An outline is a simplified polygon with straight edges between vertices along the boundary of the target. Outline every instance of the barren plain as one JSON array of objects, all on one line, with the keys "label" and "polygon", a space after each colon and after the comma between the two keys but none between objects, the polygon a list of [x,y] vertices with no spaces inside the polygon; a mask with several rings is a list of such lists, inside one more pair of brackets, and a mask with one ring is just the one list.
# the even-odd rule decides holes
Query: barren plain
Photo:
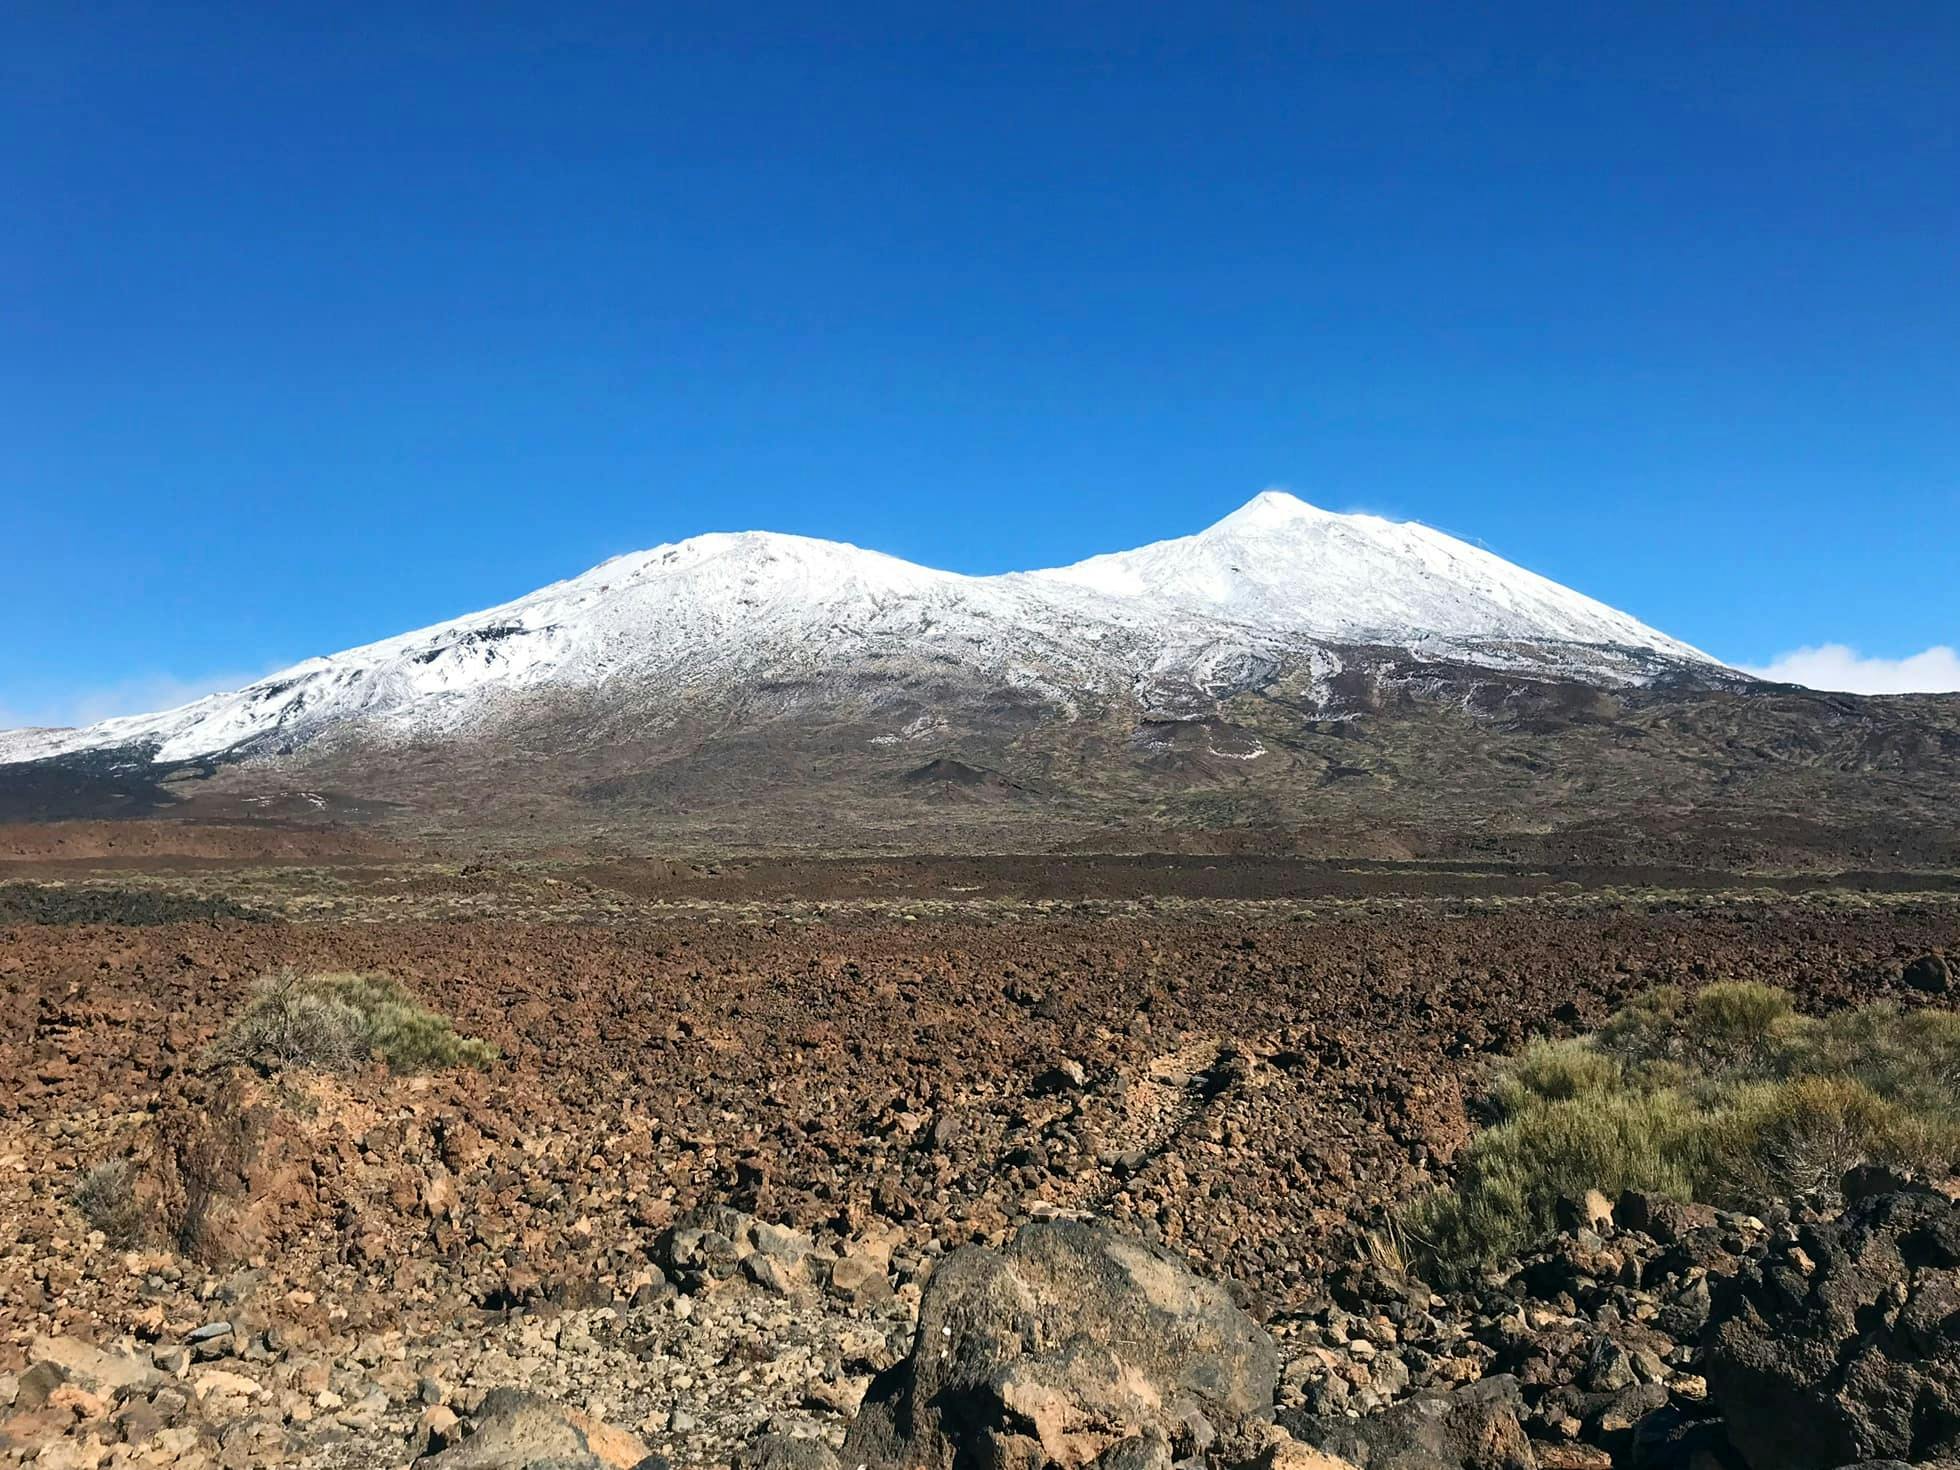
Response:
[{"label": "barren plain", "polygon": [[[1472,1126],[1465,1100],[1492,1055],[1586,1027],[1653,985],[1770,980],[1813,1009],[1899,994],[1917,957],[1960,950],[1960,879],[1946,872],[1795,874],[1175,856],[663,860],[583,854],[492,862],[277,826],[202,829],[161,823],[10,828],[0,838],[0,1355],[15,1395],[4,1443],[44,1464],[406,1465],[498,1387],[521,1386],[592,1412],[676,1464],[728,1463],[765,1431],[835,1447],[874,1373],[902,1359],[933,1263],[968,1242],[999,1244],[1032,1219],[1082,1217],[1113,1223],[1216,1279],[1279,1337],[1296,1405],[1327,1368],[1288,1334],[1328,1308],[1328,1281],[1363,1260],[1386,1212],[1444,1181]],[[208,1051],[264,974],[283,968],[383,973],[502,1054],[489,1069],[266,1076],[210,1065]],[[31,1394],[37,1342],[121,1343],[142,1364],[140,1393]],[[139,1240],[112,1241],[77,1212],[81,1180],[121,1160],[154,1218]],[[676,1233],[715,1218],[745,1248],[711,1284]],[[756,1231],[792,1234],[786,1271],[759,1261]]]}]

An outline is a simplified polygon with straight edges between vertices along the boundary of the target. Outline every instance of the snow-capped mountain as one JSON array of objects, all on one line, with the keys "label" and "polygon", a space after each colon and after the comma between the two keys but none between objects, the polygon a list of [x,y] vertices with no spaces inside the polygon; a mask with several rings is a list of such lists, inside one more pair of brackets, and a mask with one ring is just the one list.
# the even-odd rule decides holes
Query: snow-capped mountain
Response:
[{"label": "snow-capped mountain", "polygon": [[1427,527],[1324,511],[1270,490],[1202,533],[1047,571],[971,578],[839,543],[761,532],[707,535],[613,559],[582,575],[485,611],[292,667],[245,687],[165,712],[117,719],[83,729],[0,733],[0,764],[133,746],[166,763],[222,754],[272,754],[327,737],[419,738],[476,729],[517,708],[573,694],[615,691],[649,713],[711,702],[829,698],[872,702],[899,684],[917,693],[954,679],[1014,691],[1068,718],[1081,698],[1131,698],[1141,710],[1172,709],[1256,686],[1288,666],[1322,679],[1340,671],[1346,645],[1373,645],[1496,668],[1525,668],[1602,684],[1635,684],[1681,668],[1720,672],[1705,655],[1604,605]]},{"label": "snow-capped mountain", "polygon": [[1644,649],[1690,662],[1714,662],[1706,655],[1608,606],[1427,526],[1369,515],[1326,512],[1282,491],[1268,490],[1200,534],[1091,558],[1068,567],[1033,574],[1044,580],[1336,642],[1418,647],[1463,640],[1571,643]]}]

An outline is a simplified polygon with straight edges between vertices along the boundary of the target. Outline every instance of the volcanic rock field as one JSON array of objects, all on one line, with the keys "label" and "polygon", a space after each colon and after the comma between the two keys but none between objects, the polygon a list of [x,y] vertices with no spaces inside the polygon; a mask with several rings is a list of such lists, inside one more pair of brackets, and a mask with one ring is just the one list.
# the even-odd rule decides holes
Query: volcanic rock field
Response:
[{"label": "volcanic rock field", "polygon": [[[242,858],[188,832],[105,847],[98,832],[18,829],[0,890],[0,1443],[15,1460],[56,1465],[451,1465],[832,1463],[865,1410],[911,1373],[921,1310],[971,1325],[973,1307],[933,1306],[933,1280],[962,1247],[1009,1248],[1038,1222],[1075,1222],[1208,1284],[1276,1355],[1254,1405],[1204,1411],[1198,1436],[1084,1394],[1075,1357],[973,1380],[990,1409],[933,1409],[936,1439],[902,1416],[879,1443],[900,1460],[1084,1464],[1125,1445],[1141,1462],[1441,1464],[1744,1463],[1630,1458],[1634,1425],[1664,1409],[1706,1446],[1707,1380],[1698,1345],[1711,1284],[1795,1239],[1796,1224],[1631,1205],[1641,1223],[1574,1216],[1564,1243],[1452,1296],[1382,1259],[1383,1223],[1451,1177],[1489,1061],[1535,1037],[1574,1034],[1652,986],[1771,980],[1815,1010],[1888,996],[1921,1002],[1925,957],[1960,951],[1960,893],[1938,877],[1783,881],[1706,873],[1605,882],[1594,872],[1191,860],[1027,863],[492,862],[315,850]],[[377,1062],[335,1072],[226,1065],[212,1051],[264,975],[286,969],[382,974],[500,1054],[493,1064],[400,1074]],[[1487,1450],[1370,1460],[1365,1437],[1433,1404]],[[1024,1307],[1051,1325],[1136,1309],[1117,1296]],[[77,1194],[92,1175],[128,1194],[128,1217],[86,1219]],[[1038,1383],[1077,1420],[1016,1408]]]}]

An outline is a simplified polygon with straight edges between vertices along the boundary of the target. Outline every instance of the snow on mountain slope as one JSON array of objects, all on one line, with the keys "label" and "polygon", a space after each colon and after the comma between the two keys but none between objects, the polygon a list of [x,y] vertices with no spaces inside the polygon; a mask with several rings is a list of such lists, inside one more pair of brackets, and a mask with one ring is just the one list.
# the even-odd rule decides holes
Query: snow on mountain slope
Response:
[{"label": "snow on mountain slope", "polygon": [[1714,663],[1708,656],[1601,603],[1420,523],[1324,511],[1282,491],[1268,491],[1198,535],[1169,540],[1030,575],[1044,580],[1332,641],[1420,648],[1438,641],[1551,641],[1642,649],[1693,662]]},{"label": "snow on mountain slope", "polygon": [[1076,687],[1122,687],[1148,676],[1153,660],[1175,649],[1180,668],[1224,668],[1262,640],[1245,629],[1222,627],[1225,649],[1216,648],[1205,619],[1180,618],[1172,628],[1157,613],[1077,589],[1056,589],[1014,577],[974,578],[918,566],[884,554],[810,538],[753,532],[708,535],[626,556],[498,607],[280,671],[237,692],[214,695],[172,711],[117,719],[77,731],[34,730],[0,734],[0,762],[30,760],[82,750],[150,743],[161,760],[193,759],[273,737],[298,739],[352,723],[409,736],[461,730],[543,687],[591,688],[615,681],[630,693],[670,705],[764,681],[825,680],[842,695],[853,681],[935,666],[958,669],[1031,691],[1065,710]]},{"label": "snow on mountain slope", "polygon": [[1290,659],[1320,678],[1339,669],[1339,656],[1319,643],[1366,642],[1437,648],[1498,665],[1516,661],[1512,651],[1478,653],[1478,642],[1556,644],[1559,670],[1614,683],[1642,676],[1624,653],[1576,654],[1567,645],[1594,645],[1707,664],[1705,656],[1598,603],[1427,528],[1319,511],[1290,496],[1270,491],[1201,534],[1044,572],[969,578],[838,543],[759,532],[708,535],[620,557],[507,604],[284,670],[236,692],[214,695],[172,711],[111,720],[82,730],[0,732],[0,763],[127,746],[151,746],[158,760],[186,760],[240,749],[269,750],[343,730],[418,737],[468,729],[542,690],[610,688],[649,707],[680,708],[694,697],[724,698],[764,686],[817,687],[840,697],[907,675],[925,684],[959,676],[1026,691],[1066,715],[1087,691],[1133,693],[1145,705],[1254,685]]}]

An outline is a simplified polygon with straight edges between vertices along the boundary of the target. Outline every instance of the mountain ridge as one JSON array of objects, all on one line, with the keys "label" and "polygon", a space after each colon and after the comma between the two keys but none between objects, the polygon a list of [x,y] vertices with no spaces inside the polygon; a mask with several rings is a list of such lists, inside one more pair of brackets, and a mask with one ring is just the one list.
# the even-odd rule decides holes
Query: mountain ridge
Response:
[{"label": "mountain ridge", "polygon": [[1338,644],[1381,646],[1495,668],[1531,668],[1608,685],[1637,684],[1680,669],[1727,678],[1715,660],[1625,614],[1428,527],[1320,510],[1285,492],[1268,490],[1202,532],[1057,568],[977,577],[935,569],[841,542],[769,532],[715,532],[621,556],[505,603],[292,666],[250,684],[179,707],[72,730],[0,731],[0,763],[30,762],[95,750],[148,746],[159,761],[207,758],[359,728],[386,739],[451,734],[493,721],[505,706],[551,688],[584,690],[634,680],[681,696],[791,678],[827,677],[847,685],[882,663],[956,664],[1029,693],[1069,718],[1085,692],[1129,690],[1145,708],[1174,711],[1250,685],[1289,662],[1339,673]]},{"label": "mountain ridge", "polygon": [[1655,860],[1733,868],[1960,864],[1943,816],[1960,775],[1960,699],[1837,696],[1755,681],[1628,616],[1442,533],[1265,494],[1200,533],[1067,567],[972,578],[835,542],[763,532],[715,533],[623,556],[504,604],[320,659],[178,709],[75,730],[0,735],[0,822],[167,816],[178,822],[358,827],[476,849],[729,853],[1217,851],[1651,866]]}]

